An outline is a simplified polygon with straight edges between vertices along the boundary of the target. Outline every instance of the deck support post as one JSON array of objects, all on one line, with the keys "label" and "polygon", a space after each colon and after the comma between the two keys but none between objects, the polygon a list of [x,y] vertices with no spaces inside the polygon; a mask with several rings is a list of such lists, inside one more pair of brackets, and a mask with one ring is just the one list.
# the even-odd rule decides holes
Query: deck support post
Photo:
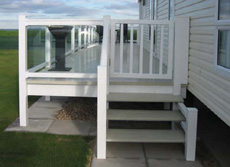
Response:
[{"label": "deck support post", "polygon": [[186,121],[181,123],[181,125],[185,132],[185,152],[185,157],[186,161],[195,161],[196,150],[196,146],[197,130],[197,122],[198,110],[195,108],[188,108],[182,103],[178,103],[178,107],[181,112],[182,112],[186,119]]},{"label": "deck support post", "polygon": [[170,105],[172,105],[168,102],[167,102],[165,103],[164,104],[164,110],[170,110]]},{"label": "deck support post", "polygon": [[19,15],[19,56],[19,112],[20,122],[20,126],[27,126],[28,124],[28,102],[27,87],[26,80],[27,62],[27,33],[26,20],[26,16],[24,15]]},{"label": "deck support post", "polygon": [[94,28],[92,26],[91,31],[91,43],[94,43]]},{"label": "deck support post", "polygon": [[51,42],[52,38],[51,40],[51,34],[48,27],[46,27],[46,33],[45,48],[45,61],[48,63],[47,68],[51,68],[52,61],[51,58],[52,60],[51,52],[52,46],[51,44],[52,40]]},{"label": "deck support post", "polygon": [[175,95],[180,95],[181,93],[181,84],[187,84],[188,80],[188,65],[189,45],[189,25],[190,27],[189,20],[190,22],[189,17],[176,17],[175,20],[175,53],[174,66],[173,93]]},{"label": "deck support post", "polygon": [[75,51],[75,27],[74,25],[71,31],[71,47],[72,55]]},{"label": "deck support post", "polygon": [[100,159],[106,159],[106,143],[107,119],[107,67],[103,66],[99,66],[98,69],[98,85],[101,85],[97,87],[98,91],[98,97],[97,102],[98,100],[97,117],[97,158]]}]

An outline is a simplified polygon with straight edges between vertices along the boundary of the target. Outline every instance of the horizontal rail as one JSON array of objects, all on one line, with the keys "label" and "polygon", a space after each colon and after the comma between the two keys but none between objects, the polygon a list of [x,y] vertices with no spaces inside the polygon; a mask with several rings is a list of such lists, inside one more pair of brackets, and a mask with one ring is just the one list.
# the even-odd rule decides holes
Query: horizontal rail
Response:
[{"label": "horizontal rail", "polygon": [[97,78],[97,74],[95,72],[95,74],[79,73],[75,73],[59,72],[60,73],[54,72],[48,72],[50,73],[42,72],[37,73],[33,72],[26,72],[25,75],[26,78],[32,77],[35,78]]},{"label": "horizontal rail", "polygon": [[27,70],[30,72],[35,72],[47,66],[48,64],[48,62],[44,62],[40,64],[33,67]]},{"label": "horizontal rail", "polygon": [[169,25],[169,27],[174,25],[174,21],[164,20],[151,21],[149,20],[124,20],[114,19],[110,22],[112,22],[112,24],[141,24],[146,25],[144,24],[149,25],[149,24],[153,25]]},{"label": "horizontal rail", "polygon": [[81,25],[103,25],[103,21],[101,20],[85,20],[69,19],[26,19],[26,23],[25,21],[26,26],[43,26],[60,25],[74,25],[72,26]]}]

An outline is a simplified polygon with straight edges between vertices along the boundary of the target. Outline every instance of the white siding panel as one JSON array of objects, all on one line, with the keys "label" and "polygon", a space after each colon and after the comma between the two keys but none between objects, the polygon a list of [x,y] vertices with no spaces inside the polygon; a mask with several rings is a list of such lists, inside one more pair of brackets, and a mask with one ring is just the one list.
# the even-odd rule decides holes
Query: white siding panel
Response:
[{"label": "white siding panel", "polygon": [[230,126],[230,87],[230,78],[227,78],[220,75],[215,71],[213,66],[215,41],[214,37],[215,21],[215,8],[216,0],[175,0],[175,16],[190,16],[191,20],[190,28],[190,32],[189,71],[189,85],[188,89],[208,107],[226,123]]}]

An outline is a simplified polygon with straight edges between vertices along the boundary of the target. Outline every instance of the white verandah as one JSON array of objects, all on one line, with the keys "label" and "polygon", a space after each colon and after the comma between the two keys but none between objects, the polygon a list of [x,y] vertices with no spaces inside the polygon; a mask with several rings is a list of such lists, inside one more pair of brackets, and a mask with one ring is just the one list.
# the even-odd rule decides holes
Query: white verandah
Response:
[{"label": "white verandah", "polygon": [[[74,96],[97,97],[98,101],[97,152],[97,156],[102,159],[106,158],[107,109],[108,98],[108,94],[113,93],[138,93],[142,94],[154,93],[160,95],[173,95],[177,96],[181,95],[184,97],[182,86],[188,84],[188,56],[189,18],[177,18],[173,21],[118,20],[114,20],[107,16],[102,20],[46,19],[30,19],[22,15],[19,18],[19,70],[20,126],[27,126],[28,122],[28,107],[27,100],[28,96],[33,96],[37,95],[46,96]],[[52,56],[52,45],[51,34],[47,28],[51,26],[72,26],[71,35],[71,47],[66,53],[66,66],[72,69],[69,71],[48,71],[55,65],[55,60]],[[45,36],[45,61],[31,68],[28,68],[28,49],[27,45],[28,35],[27,31],[29,26],[42,26],[46,27]],[[195,145],[194,141],[196,137],[194,129],[196,126],[196,109],[187,109],[181,102],[175,105],[184,115],[187,121],[183,122],[182,125],[186,134],[186,160],[195,160]],[[103,26],[103,42],[101,43],[96,31],[96,26]]]}]

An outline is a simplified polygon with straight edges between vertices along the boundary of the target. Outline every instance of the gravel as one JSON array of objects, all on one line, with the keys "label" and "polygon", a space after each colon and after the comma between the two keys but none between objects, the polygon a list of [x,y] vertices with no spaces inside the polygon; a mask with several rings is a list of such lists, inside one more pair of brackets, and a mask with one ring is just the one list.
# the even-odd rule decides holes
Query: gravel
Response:
[{"label": "gravel", "polygon": [[57,119],[60,120],[72,120],[91,121],[95,121],[97,116],[97,103],[96,98],[85,98],[78,97],[74,98],[69,98],[69,100],[63,105],[63,109],[61,110],[57,116]]}]

